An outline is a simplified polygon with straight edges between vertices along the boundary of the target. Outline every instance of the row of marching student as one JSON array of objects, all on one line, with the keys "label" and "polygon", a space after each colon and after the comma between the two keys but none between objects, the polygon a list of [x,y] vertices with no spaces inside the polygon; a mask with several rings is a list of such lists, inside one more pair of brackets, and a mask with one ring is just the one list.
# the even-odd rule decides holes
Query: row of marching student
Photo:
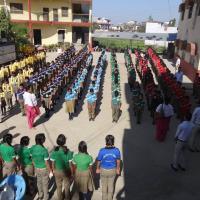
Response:
[{"label": "row of marching student", "polygon": [[84,89],[88,74],[91,68],[93,60],[93,57],[91,53],[88,53],[85,57],[78,70],[77,76],[72,78],[74,79],[72,82],[70,86],[68,86],[66,96],[65,94],[66,107],[66,111],[69,115],[69,120],[71,120],[73,119],[73,115],[76,111],[76,107],[78,106],[78,101],[81,100]]},{"label": "row of marching student", "polygon": [[112,101],[111,105],[112,107],[112,116],[113,122],[118,122],[120,116],[121,108],[121,94],[120,83],[120,79],[119,66],[117,62],[116,54],[117,53],[113,52],[111,54],[111,83]]},{"label": "row of marching student", "polygon": [[[153,75],[151,70],[148,66],[148,60],[137,50],[135,50],[136,62],[136,70],[142,83],[143,88],[146,98],[147,103],[147,107],[153,120],[152,124],[155,124],[155,115],[157,107],[163,102],[163,100],[161,92],[158,88],[158,87],[155,83]],[[158,140],[158,137],[157,138]]]},{"label": "row of marching student", "polygon": [[[91,167],[95,164],[92,156],[88,153],[86,142],[82,141],[78,144],[78,153],[75,153],[69,149],[66,145],[67,138],[62,134],[59,135],[56,140],[57,146],[49,153],[45,145],[46,136],[42,133],[35,135],[35,144],[30,147],[30,138],[27,136],[23,136],[20,141],[20,145],[16,148],[12,145],[13,136],[9,134],[4,135],[2,143],[0,145],[0,153],[1,163],[3,170],[2,174],[3,178],[20,172],[26,181],[26,194],[34,197],[35,191],[34,184],[36,176],[38,199],[49,200],[49,188],[48,190],[49,181],[54,175],[55,179],[54,185],[55,184],[57,188],[57,199],[61,200],[65,199],[68,200],[72,198],[72,193],[70,190],[72,184],[77,194],[79,194],[79,199],[87,200],[91,199],[91,192],[95,190],[93,178],[95,174]],[[120,170],[121,157],[120,150],[114,146],[115,140],[114,136],[108,134],[105,139],[105,146],[99,150],[96,163],[96,173],[101,175],[102,195],[102,200],[113,200],[114,187],[116,175],[120,175],[121,169]]]},{"label": "row of marching student", "polygon": [[88,92],[86,96],[87,104],[88,109],[89,121],[94,121],[96,116],[96,109],[98,101],[100,91],[102,83],[102,77],[103,77],[107,62],[107,57],[105,51],[106,50],[103,50],[98,60],[96,67],[94,68],[92,73],[91,80],[89,87]]},{"label": "row of marching student", "polygon": [[135,115],[137,124],[140,124],[142,119],[142,114],[144,110],[144,106],[145,104],[143,96],[139,82],[136,81],[136,71],[133,64],[131,54],[128,50],[126,50],[124,55],[125,59],[125,63],[128,73],[128,80],[130,88],[132,95],[132,99],[134,115]]}]

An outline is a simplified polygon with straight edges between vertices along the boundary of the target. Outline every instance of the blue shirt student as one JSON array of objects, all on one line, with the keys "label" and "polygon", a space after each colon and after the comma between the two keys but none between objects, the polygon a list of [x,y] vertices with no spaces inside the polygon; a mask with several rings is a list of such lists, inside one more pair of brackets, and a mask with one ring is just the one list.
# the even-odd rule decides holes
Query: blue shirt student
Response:
[{"label": "blue shirt student", "polygon": [[65,96],[65,100],[67,101],[71,101],[75,98],[75,94],[73,93],[69,93],[67,92]]},{"label": "blue shirt student", "polygon": [[93,93],[88,93],[86,97],[87,98],[87,102],[91,104],[95,102],[96,102],[97,98],[95,93],[91,94]]},{"label": "blue shirt student", "polygon": [[100,150],[98,155],[97,160],[100,161],[100,167],[107,170],[113,169],[117,167],[117,160],[121,160],[121,156],[120,151],[118,148],[114,147],[105,147]]}]

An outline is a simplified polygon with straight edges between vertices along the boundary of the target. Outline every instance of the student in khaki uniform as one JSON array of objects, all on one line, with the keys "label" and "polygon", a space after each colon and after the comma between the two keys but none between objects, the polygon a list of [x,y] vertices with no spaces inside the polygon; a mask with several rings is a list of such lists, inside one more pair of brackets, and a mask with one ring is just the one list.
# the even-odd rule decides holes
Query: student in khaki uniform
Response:
[{"label": "student in khaki uniform", "polygon": [[35,140],[36,144],[32,146],[30,150],[35,171],[37,179],[38,196],[40,200],[49,200],[49,194],[48,190],[49,176],[50,169],[49,162],[49,156],[48,151],[43,145],[46,139],[44,134],[40,133],[42,134],[38,134],[35,136]]},{"label": "student in khaki uniform", "polygon": [[[73,157],[73,152],[72,152],[65,146],[66,142],[66,137],[62,134],[58,136],[57,141],[57,145],[58,145],[51,154],[50,158],[52,162],[52,167],[55,178],[57,189],[57,200],[64,200],[62,199],[69,200],[70,198],[70,183],[71,173],[70,162],[72,161]],[[64,183],[64,196],[62,190],[62,186]]]},{"label": "student in khaki uniform", "polygon": [[15,97],[17,103],[17,94],[16,96],[17,92],[17,91],[19,87],[19,81],[18,77],[17,77],[15,72],[13,72],[9,80],[9,82],[11,86],[12,90],[12,94],[16,95],[15,96]]},{"label": "student in khaki uniform", "polygon": [[17,77],[19,85],[24,83],[25,79],[25,77],[23,73],[22,69],[19,69]]},{"label": "student in khaki uniform", "polygon": [[114,185],[114,181],[116,177],[116,175],[120,175],[120,166],[121,154],[119,150],[119,149],[114,146],[114,136],[110,135],[107,135],[105,139],[106,143],[106,147],[101,149],[100,150],[97,159],[97,167],[96,172],[98,175],[99,173],[101,177],[102,187],[102,200],[111,200],[113,199]]},{"label": "student in khaki uniform", "polygon": [[114,97],[112,99],[112,114],[113,122],[117,122],[119,118],[120,114],[121,102],[119,94],[119,92],[117,91],[114,92]]},{"label": "student in khaki uniform", "polygon": [[4,72],[4,78],[8,78],[10,73],[9,71],[9,67],[7,66],[2,66],[2,68]]},{"label": "student in khaki uniform", "polygon": [[15,155],[14,147],[12,145],[13,136],[11,134],[7,134],[3,136],[3,142],[0,146],[0,157],[3,162],[3,177],[9,176],[10,175],[14,173],[15,173],[16,169],[17,165],[18,166],[16,158],[16,153]]},{"label": "student in khaki uniform", "polygon": [[86,97],[87,99],[88,107],[89,121],[92,121],[90,120],[94,121],[95,117],[96,104],[97,98],[96,94],[94,93],[94,89],[91,88],[89,93],[88,93]]},{"label": "student in khaki uniform", "polygon": [[89,200],[89,193],[87,192],[92,192],[94,188],[93,180],[91,171],[92,171],[93,158],[88,154],[87,150],[87,146],[86,142],[82,141],[81,140],[78,147],[79,153],[74,156],[72,163],[72,165],[74,169],[75,185],[76,189],[78,190],[80,197],[80,199]]},{"label": "student in khaki uniform", "polygon": [[33,166],[32,161],[30,150],[30,148],[28,147],[30,140],[31,139],[27,136],[25,136],[21,138],[20,143],[20,148],[18,152],[20,168],[22,171],[24,177],[26,181],[27,189],[28,192],[31,193],[31,186],[33,186],[33,182],[34,170]]},{"label": "student in khaki uniform", "polygon": [[13,106],[12,98],[13,92],[12,94],[12,89],[11,85],[10,85],[8,80],[7,80],[3,83],[2,88],[5,95],[6,104],[8,105],[8,109],[11,109]]},{"label": "student in khaki uniform", "polygon": [[2,67],[0,67],[0,84],[4,79],[4,68]]},{"label": "student in khaki uniform", "polygon": [[0,90],[0,100],[1,112],[3,116],[6,115],[6,105],[5,94],[2,89],[1,87]]}]

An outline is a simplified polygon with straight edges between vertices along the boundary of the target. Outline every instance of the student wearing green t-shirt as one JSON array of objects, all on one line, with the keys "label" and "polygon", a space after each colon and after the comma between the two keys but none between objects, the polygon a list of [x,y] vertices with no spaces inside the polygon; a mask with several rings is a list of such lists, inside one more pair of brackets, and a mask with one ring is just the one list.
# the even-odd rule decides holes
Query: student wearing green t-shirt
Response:
[{"label": "student wearing green t-shirt", "polygon": [[88,191],[89,192],[93,191],[93,180],[91,172],[92,169],[93,159],[87,152],[87,146],[86,142],[82,141],[79,144],[78,148],[79,152],[78,154],[74,155],[72,163],[74,169],[75,185],[80,195],[80,199],[90,200],[88,199],[90,199]]},{"label": "student wearing green t-shirt", "polygon": [[3,142],[0,146],[0,157],[3,163],[3,177],[9,176],[10,175],[16,172],[16,167],[18,167],[18,163],[17,163],[15,151],[13,146],[12,145],[13,136],[11,134],[7,134],[3,136]]},{"label": "student wearing green t-shirt", "polygon": [[[69,200],[70,198],[70,184],[71,172],[70,163],[72,160],[73,156],[73,152],[72,152],[65,146],[66,142],[66,137],[62,134],[60,134],[57,139],[57,145],[58,145],[51,154],[50,158],[52,162],[52,167],[55,178],[57,189],[57,200],[64,200],[62,199]],[[64,185],[64,197],[63,194],[62,189],[62,185]]]},{"label": "student wearing green t-shirt", "polygon": [[41,133],[36,135],[35,140],[36,144],[32,146],[30,150],[34,167],[35,169],[37,180],[38,196],[39,200],[43,199],[44,200],[48,200],[49,198],[48,188],[49,176],[50,167],[49,164],[49,156],[48,151],[43,145],[46,139],[44,134]]},{"label": "student wearing green t-shirt", "polygon": [[21,138],[20,143],[20,148],[18,152],[19,161],[21,170],[22,170],[23,176],[25,178],[27,187],[27,191],[31,194],[31,186],[33,182],[34,170],[32,160],[30,149],[28,146],[30,142],[30,138],[27,136],[25,136]]}]

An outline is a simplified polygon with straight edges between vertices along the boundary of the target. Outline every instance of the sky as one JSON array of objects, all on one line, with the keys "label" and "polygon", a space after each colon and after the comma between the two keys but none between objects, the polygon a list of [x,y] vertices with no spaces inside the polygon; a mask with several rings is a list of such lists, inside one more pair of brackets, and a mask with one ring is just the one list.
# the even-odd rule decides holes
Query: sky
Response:
[{"label": "sky", "polygon": [[178,10],[179,6],[182,1],[183,0],[93,0],[93,16],[98,17],[104,17],[112,20],[112,24],[116,24],[126,22],[131,20],[135,20],[140,22],[145,21],[148,19],[150,15],[152,16],[154,20],[159,21],[169,21],[169,19],[173,19],[174,18],[179,19],[179,15]]}]

